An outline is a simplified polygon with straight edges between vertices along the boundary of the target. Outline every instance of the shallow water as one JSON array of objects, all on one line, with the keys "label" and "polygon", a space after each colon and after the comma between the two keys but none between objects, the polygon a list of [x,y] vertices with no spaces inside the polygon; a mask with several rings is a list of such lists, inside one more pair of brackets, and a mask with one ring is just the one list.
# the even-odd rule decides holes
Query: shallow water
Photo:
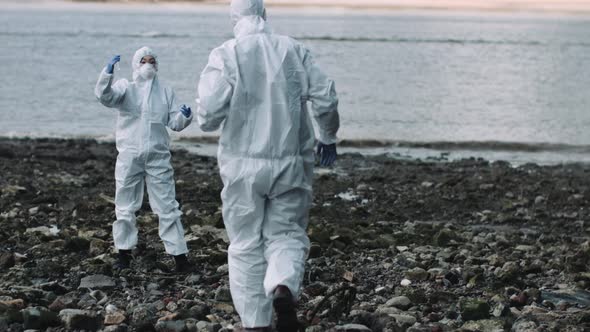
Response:
[{"label": "shallow water", "polygon": [[[449,151],[454,155],[494,156],[526,160],[533,153],[548,161],[586,161],[590,140],[590,18],[575,16],[548,16],[516,14],[399,12],[395,13],[333,12],[270,10],[269,20],[276,32],[288,34],[302,41],[313,50],[317,60],[338,85],[342,123],[340,137],[376,151],[418,153],[423,150]],[[152,46],[159,54],[161,80],[175,88],[180,101],[194,106],[197,81],[211,49],[231,37],[231,27],[224,7],[189,7],[181,9],[161,6],[75,5],[57,7],[3,6],[0,2],[0,69],[5,83],[0,86],[0,136],[47,136],[112,138],[116,113],[99,105],[92,94],[98,73],[113,54],[121,54],[123,59],[118,76],[130,77],[130,59],[135,50],[144,45]],[[186,137],[196,137],[204,135],[193,125],[180,135]],[[460,147],[444,145],[424,146],[424,142],[443,142],[462,143]],[[365,140],[388,141],[382,148],[364,144]],[[553,149],[537,143],[563,144]],[[408,145],[392,144],[400,141],[413,143]],[[508,142],[500,146],[496,142]]]}]

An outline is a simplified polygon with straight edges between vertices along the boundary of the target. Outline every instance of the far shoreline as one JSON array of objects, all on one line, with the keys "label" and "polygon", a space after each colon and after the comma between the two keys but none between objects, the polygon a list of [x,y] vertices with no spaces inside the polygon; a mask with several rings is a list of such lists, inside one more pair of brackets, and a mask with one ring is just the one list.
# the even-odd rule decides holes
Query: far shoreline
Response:
[{"label": "far shoreline", "polygon": [[[367,146],[356,145],[354,141],[343,139],[338,145],[339,154],[357,156],[370,159],[420,161],[439,163],[448,163],[459,162],[463,160],[484,160],[491,163],[496,162],[502,162],[507,163],[514,167],[530,164],[546,167],[561,165],[583,165],[590,168],[590,157],[586,157],[588,147],[554,144],[541,144],[535,147],[525,144],[496,142],[495,147],[489,150],[483,149],[483,145],[493,142],[421,142],[398,142],[398,144],[370,144],[378,141],[369,140]],[[217,158],[217,136],[185,137],[171,137],[171,151],[185,151],[193,155],[205,157]],[[8,136],[0,134],[0,146],[4,142],[32,142],[36,144],[40,142],[70,142],[67,144],[75,144],[79,142],[94,142],[94,144],[115,144],[114,138],[83,136],[60,137],[56,136]],[[527,148],[518,150],[518,146]],[[0,148],[0,157],[3,152]]]},{"label": "far shoreline", "polygon": [[[353,0],[265,0],[266,5],[269,9],[292,10],[328,10],[333,11],[356,12],[400,13],[417,11],[445,13],[459,13],[463,12],[509,14],[531,14],[536,15],[561,14],[577,16],[590,16],[590,0],[585,3],[573,1],[539,0],[521,0],[517,3],[506,0],[487,1],[483,0],[443,0],[439,1],[425,0],[415,0],[410,3],[403,0],[368,0],[361,3]],[[0,7],[32,7],[36,8],[43,7],[51,8],[55,6],[80,5],[86,4],[96,6],[106,5],[113,6],[122,5],[126,7],[141,6],[161,6],[167,8],[177,8],[181,9],[196,8],[220,8],[228,5],[229,0],[98,0],[30,0],[26,1],[8,0],[0,0]]]}]

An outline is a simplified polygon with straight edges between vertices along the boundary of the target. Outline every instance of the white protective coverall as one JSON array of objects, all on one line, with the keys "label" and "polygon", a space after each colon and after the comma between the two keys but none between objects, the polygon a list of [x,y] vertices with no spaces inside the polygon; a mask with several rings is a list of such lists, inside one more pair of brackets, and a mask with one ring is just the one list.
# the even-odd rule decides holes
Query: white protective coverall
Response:
[{"label": "white protective coverall", "polygon": [[108,74],[105,68],[100,75],[95,90],[95,95],[104,106],[118,109],[116,136],[116,143],[118,154],[115,171],[116,187],[115,200],[117,220],[113,224],[114,245],[118,249],[129,250],[136,246],[138,238],[135,213],[141,208],[144,191],[144,178],[147,185],[150,205],[159,218],[159,234],[164,244],[167,254],[180,255],[188,252],[180,219],[181,214],[176,197],[167,127],[180,132],[192,122],[192,114],[187,118],[180,111],[172,89],[161,85],[157,76],[148,80],[139,75],[141,58],[148,55],[157,57],[149,47],[143,47],[136,52],[132,61],[133,83],[121,78],[113,84],[113,74]]},{"label": "white protective coverall", "polygon": [[201,130],[214,131],[224,122],[219,144],[218,161],[224,186],[221,196],[223,204],[223,217],[230,241],[228,255],[230,288],[234,304],[244,327],[269,327],[272,317],[272,294],[277,285],[286,285],[294,296],[298,296],[309,247],[309,240],[306,233],[308,214],[312,199],[312,186],[315,134],[305,101],[312,101],[312,113],[319,126],[320,142],[327,144],[335,143],[339,126],[338,101],[333,80],[328,79],[314,62],[310,53],[303,45],[289,37],[273,34],[264,18],[265,12],[262,0],[235,0],[230,4],[235,37],[212,51],[207,65],[201,75],[198,90],[199,95],[197,117]]}]

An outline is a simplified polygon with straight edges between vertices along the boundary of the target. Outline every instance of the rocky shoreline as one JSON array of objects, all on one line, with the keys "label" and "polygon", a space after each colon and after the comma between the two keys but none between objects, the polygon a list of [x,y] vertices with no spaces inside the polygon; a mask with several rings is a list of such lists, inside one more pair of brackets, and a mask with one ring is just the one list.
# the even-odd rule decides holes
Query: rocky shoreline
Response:
[{"label": "rocky shoreline", "polygon": [[[314,200],[309,231],[312,244],[299,309],[300,318],[308,323],[307,331],[590,331],[590,165],[539,166],[526,165],[515,168],[506,163],[471,159],[447,163],[399,160],[348,154],[341,156],[334,170],[316,169]],[[115,146],[90,140],[26,139],[0,139],[0,331],[230,331],[240,324],[229,295],[226,259],[227,242],[220,213],[220,182],[215,159],[175,150],[173,154],[177,195],[182,208],[191,261],[197,265],[196,273],[182,275],[172,273],[173,262],[164,252],[157,230],[157,219],[150,211],[146,197],[139,215],[140,245],[134,252],[133,270],[112,271],[111,223],[115,219],[113,202]]]}]

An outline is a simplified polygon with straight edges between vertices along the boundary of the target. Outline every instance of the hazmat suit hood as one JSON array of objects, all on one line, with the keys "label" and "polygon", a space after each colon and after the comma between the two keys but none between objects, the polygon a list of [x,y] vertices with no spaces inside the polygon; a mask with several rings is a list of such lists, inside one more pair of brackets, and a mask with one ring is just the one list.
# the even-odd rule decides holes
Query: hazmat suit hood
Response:
[{"label": "hazmat suit hood", "polygon": [[266,20],[266,12],[263,0],[232,0],[230,6],[230,17],[233,25],[236,26],[241,19],[248,17],[252,19],[260,18],[262,20]]},{"label": "hazmat suit hood", "polygon": [[[143,81],[146,81],[139,74],[141,66],[141,61],[144,56],[148,56],[148,55],[153,57],[156,59],[156,63],[158,63],[157,56],[154,51],[150,48],[146,46],[144,46],[136,51],[133,57],[132,62],[133,76],[133,80],[139,83]],[[155,80],[156,78],[157,74],[154,78]]]}]

